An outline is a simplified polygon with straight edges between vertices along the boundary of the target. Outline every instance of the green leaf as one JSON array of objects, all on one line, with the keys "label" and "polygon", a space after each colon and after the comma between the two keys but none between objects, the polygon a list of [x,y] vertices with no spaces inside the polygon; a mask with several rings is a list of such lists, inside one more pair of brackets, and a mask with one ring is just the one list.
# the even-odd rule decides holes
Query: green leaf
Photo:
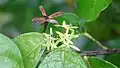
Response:
[{"label": "green leaf", "polygon": [[[96,20],[97,21],[92,21],[84,24],[84,28],[88,31],[86,32],[90,33],[95,39],[100,40],[109,40],[111,38],[111,34],[112,35],[110,30],[111,28],[110,24],[107,23],[102,21]],[[104,33],[104,34],[101,33],[105,32]]]},{"label": "green leaf", "polygon": [[88,68],[86,63],[84,61],[82,57],[80,57],[80,55],[69,49],[59,49],[61,48],[57,49],[49,53],[42,62],[39,66],[39,68],[74,68],[72,67],[77,68]]},{"label": "green leaf", "polygon": [[24,64],[25,68],[34,68],[40,59],[42,54],[43,54],[44,48],[46,48],[42,45],[46,43],[45,40],[45,36],[46,35],[42,34],[36,32],[33,32],[29,33],[23,34],[18,37],[14,39],[15,42],[19,48],[23,57]]},{"label": "green leaf", "polygon": [[0,68],[24,68],[21,54],[16,44],[12,42],[14,41],[11,40],[7,37],[1,34],[0,35]]},{"label": "green leaf", "polygon": [[120,68],[120,64],[119,61],[116,60],[120,60],[120,54],[119,53],[117,54],[113,54],[107,55],[105,56],[105,60],[106,60],[119,67]]},{"label": "green leaf", "polygon": [[63,13],[65,14],[60,17],[64,18],[62,19],[69,23],[73,25],[78,25],[79,21],[79,17],[75,14],[71,13]]},{"label": "green leaf", "polygon": [[109,3],[110,4],[112,0],[77,0],[77,9],[76,9],[78,14],[80,17],[81,18],[89,21],[94,20],[99,16],[100,12],[104,10],[108,5],[109,7]]},{"label": "green leaf", "polygon": [[107,42],[107,46],[108,44],[110,48],[120,48],[120,38],[115,38],[117,39],[113,39]]},{"label": "green leaf", "polygon": [[88,62],[91,67],[92,68],[119,68],[117,67],[111,63],[107,61],[103,60],[99,58],[93,57],[89,57],[88,60]]}]

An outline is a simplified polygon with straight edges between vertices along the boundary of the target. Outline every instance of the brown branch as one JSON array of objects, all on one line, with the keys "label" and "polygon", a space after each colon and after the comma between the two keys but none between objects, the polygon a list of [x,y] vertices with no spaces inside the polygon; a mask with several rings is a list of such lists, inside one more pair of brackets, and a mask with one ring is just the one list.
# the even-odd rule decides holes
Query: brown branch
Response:
[{"label": "brown branch", "polygon": [[80,54],[82,56],[92,56],[99,55],[112,54],[120,53],[120,49],[106,49],[108,50],[104,50],[92,51],[81,51]]}]

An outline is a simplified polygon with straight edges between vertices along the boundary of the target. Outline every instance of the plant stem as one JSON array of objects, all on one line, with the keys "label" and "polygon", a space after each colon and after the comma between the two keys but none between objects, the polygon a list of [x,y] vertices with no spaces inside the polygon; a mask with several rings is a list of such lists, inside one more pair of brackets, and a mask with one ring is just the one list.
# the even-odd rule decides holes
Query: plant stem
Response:
[{"label": "plant stem", "polygon": [[104,49],[109,49],[109,48],[105,46],[98,41],[89,34],[88,34],[86,31],[83,35],[87,37],[98,44],[98,45]]},{"label": "plant stem", "polygon": [[107,50],[103,50],[93,51],[84,51],[82,52],[81,50],[80,55],[83,56],[93,56],[98,55],[111,54],[120,53],[120,49],[105,49]]}]

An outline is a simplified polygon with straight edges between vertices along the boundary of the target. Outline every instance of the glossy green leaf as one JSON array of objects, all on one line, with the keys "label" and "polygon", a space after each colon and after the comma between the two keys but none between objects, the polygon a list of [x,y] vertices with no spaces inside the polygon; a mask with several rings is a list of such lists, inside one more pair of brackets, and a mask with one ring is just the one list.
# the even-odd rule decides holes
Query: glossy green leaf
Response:
[{"label": "glossy green leaf", "polygon": [[29,33],[23,34],[18,37],[14,39],[15,42],[19,48],[22,54],[25,68],[34,68],[40,59],[42,54],[43,54],[44,48],[43,44],[47,43],[45,41],[45,36],[46,35],[42,34],[36,32],[33,32]]},{"label": "glossy green leaf", "polygon": [[89,21],[94,20],[99,16],[100,12],[104,10],[111,2],[113,0],[77,0],[76,4],[77,2],[77,9],[76,7],[77,12],[80,17],[80,18],[85,19]]},{"label": "glossy green leaf", "polygon": [[39,68],[88,68],[86,63],[84,61],[82,57],[80,57],[80,55],[69,49],[57,49],[53,51],[48,54],[39,66]]},{"label": "glossy green leaf", "polygon": [[0,68],[24,68],[21,54],[16,44],[12,42],[14,41],[11,40],[7,37],[1,34],[0,35]]},{"label": "glossy green leaf", "polygon": [[99,58],[93,57],[89,57],[88,60],[88,62],[91,68],[119,68],[117,67],[111,63],[107,61],[103,60]]}]

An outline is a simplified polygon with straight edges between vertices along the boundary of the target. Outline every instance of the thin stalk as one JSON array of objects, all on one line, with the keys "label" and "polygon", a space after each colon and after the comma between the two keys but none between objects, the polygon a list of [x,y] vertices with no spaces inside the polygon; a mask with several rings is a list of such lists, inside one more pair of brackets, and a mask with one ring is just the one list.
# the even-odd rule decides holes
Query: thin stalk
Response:
[{"label": "thin stalk", "polygon": [[96,43],[101,47],[104,49],[109,49],[109,48],[105,46],[98,41],[89,34],[88,34],[86,31],[83,35],[87,37]]},{"label": "thin stalk", "polygon": [[93,51],[80,51],[80,55],[83,56],[93,56],[100,55],[111,54],[120,53],[120,49],[105,49],[107,50],[103,50]]}]

